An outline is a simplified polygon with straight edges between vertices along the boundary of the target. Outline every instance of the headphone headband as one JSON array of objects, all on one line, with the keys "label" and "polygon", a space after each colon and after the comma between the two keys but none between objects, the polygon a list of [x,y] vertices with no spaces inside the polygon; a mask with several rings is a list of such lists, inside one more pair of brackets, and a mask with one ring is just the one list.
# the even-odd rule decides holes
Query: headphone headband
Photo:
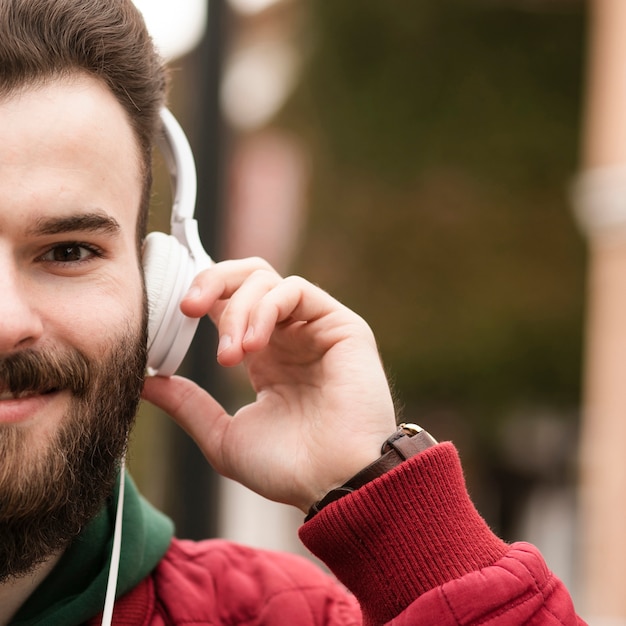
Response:
[{"label": "headphone headband", "polygon": [[197,189],[197,179],[195,163],[192,151],[186,136],[180,125],[168,108],[162,107],[160,114],[164,133],[158,137],[157,144],[165,159],[172,185],[172,191],[174,195],[172,208],[171,221],[172,227],[177,222],[193,218],[195,209]]}]

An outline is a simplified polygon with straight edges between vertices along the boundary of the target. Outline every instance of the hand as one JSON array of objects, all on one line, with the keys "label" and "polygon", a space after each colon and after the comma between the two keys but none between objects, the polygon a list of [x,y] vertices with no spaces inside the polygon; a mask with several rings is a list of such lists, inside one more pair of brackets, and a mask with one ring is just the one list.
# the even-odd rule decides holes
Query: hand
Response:
[{"label": "hand", "polygon": [[166,411],[192,436],[214,469],[272,500],[292,504],[306,512],[311,505],[379,457],[381,444],[395,429],[394,405],[373,334],[363,319],[316,286],[299,277],[281,278],[267,263],[259,259],[221,262],[197,276],[180,309],[191,318],[209,314],[219,331],[218,361],[226,367],[244,363],[257,400],[229,415],[211,395],[184,377],[146,379],[143,397]]}]

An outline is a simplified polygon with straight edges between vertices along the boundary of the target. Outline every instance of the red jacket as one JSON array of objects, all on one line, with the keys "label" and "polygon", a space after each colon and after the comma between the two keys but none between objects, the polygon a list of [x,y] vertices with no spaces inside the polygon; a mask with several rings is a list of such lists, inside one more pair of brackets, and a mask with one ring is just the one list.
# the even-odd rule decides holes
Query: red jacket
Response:
[{"label": "red jacket", "polygon": [[391,624],[395,626],[580,626],[585,623],[576,616],[569,594],[560,581],[551,574],[537,550],[529,544],[506,545],[491,532],[473,506],[467,494],[457,453],[450,444],[441,444],[413,458],[349,496],[330,505],[300,529],[303,542],[329,566],[351,593],[305,558],[257,550],[218,540],[198,542],[175,540],[154,572],[116,604],[113,623],[117,626],[213,625],[278,626],[334,626]]}]

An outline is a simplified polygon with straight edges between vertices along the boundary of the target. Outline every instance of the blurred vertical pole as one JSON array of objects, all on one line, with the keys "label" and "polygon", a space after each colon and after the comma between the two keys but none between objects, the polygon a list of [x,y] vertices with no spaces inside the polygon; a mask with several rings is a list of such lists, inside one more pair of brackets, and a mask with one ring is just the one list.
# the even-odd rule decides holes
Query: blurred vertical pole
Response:
[{"label": "blurred vertical pole", "polygon": [[[626,297],[626,229],[618,234],[610,227],[589,234],[588,307],[586,350],[585,392],[581,444],[581,503],[582,539],[581,551],[583,611],[592,624],[626,624]],[[584,124],[582,173],[620,166],[625,168],[616,188],[604,190],[607,194],[622,193],[623,208],[626,212],[626,0],[589,0],[590,27],[586,113]]]},{"label": "blurred vertical pole", "polygon": [[[201,239],[206,250],[215,258],[219,242],[223,184],[223,126],[219,103],[219,90],[224,49],[228,28],[225,0],[208,0],[208,25],[203,40],[186,61],[185,70],[191,87],[188,99],[189,127],[194,130],[188,135],[195,158],[198,175],[198,195],[195,216],[198,222]],[[178,428],[172,432],[173,442],[175,476],[171,482],[176,485],[172,505],[178,536],[199,539],[217,535],[218,478],[192,440]],[[219,394],[219,375],[216,359],[216,339],[211,323],[203,317],[185,361],[185,375],[223,401],[223,394]]]}]

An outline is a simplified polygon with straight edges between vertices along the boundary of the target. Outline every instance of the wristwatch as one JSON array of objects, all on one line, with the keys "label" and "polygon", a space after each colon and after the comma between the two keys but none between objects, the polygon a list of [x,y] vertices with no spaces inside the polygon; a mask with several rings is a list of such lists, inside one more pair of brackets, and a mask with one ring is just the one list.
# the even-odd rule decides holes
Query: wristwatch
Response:
[{"label": "wristwatch", "polygon": [[402,423],[394,433],[384,443],[381,449],[381,457],[362,470],[341,486],[332,490],[319,501],[312,505],[305,519],[307,522],[329,504],[351,493],[376,478],[387,472],[409,458],[414,456],[438,443],[430,434],[421,427],[412,423]]}]

